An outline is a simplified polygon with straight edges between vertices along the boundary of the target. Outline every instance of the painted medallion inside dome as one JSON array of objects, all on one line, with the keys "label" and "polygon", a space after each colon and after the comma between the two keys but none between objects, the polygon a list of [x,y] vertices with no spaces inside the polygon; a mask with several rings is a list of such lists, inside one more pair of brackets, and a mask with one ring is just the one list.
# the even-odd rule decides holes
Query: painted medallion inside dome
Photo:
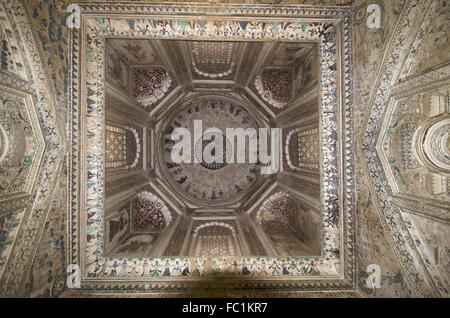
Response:
[{"label": "painted medallion inside dome", "polygon": [[[200,164],[190,163],[173,163],[171,156],[172,147],[175,143],[171,138],[172,131],[179,126],[194,132],[194,120],[202,120],[202,126],[203,130],[214,127],[219,129],[225,134],[226,128],[240,128],[244,129],[258,127],[251,113],[237,103],[218,99],[206,99],[191,104],[177,113],[167,126],[162,141],[164,150],[165,164],[173,183],[188,197],[205,202],[215,202],[220,203],[238,198],[253,186],[259,177],[259,163],[225,163],[206,163],[203,159]],[[205,142],[205,138],[195,144],[192,156],[201,157],[204,148],[209,142]],[[223,139],[223,149],[224,159],[230,155],[231,142],[224,134]],[[246,156],[248,156],[248,141],[246,141]]]}]

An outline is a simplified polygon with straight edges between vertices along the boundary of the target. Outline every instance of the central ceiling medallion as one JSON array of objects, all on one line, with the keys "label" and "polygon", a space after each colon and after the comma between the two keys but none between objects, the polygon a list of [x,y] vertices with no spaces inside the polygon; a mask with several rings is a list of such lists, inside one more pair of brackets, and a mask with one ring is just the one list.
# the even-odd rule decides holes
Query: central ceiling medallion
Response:
[{"label": "central ceiling medallion", "polygon": [[[231,149],[231,144],[227,137],[223,135],[223,162],[215,162],[208,163],[203,159],[203,155],[205,148],[210,142],[212,134],[204,134],[205,139],[198,141],[195,146],[194,154],[195,156],[203,167],[210,170],[218,170],[224,168],[229,160],[230,155],[229,151],[227,154],[227,149]],[[213,149],[212,154],[214,157],[215,153],[215,149]]]},{"label": "central ceiling medallion", "polygon": [[[179,192],[193,202],[201,204],[221,204],[237,200],[250,190],[260,176],[260,163],[237,163],[228,157],[236,154],[231,153],[232,141],[223,134],[223,161],[208,163],[202,159],[202,154],[206,146],[211,142],[207,135],[193,144],[192,163],[174,163],[171,156],[172,149],[176,142],[171,139],[172,133],[176,128],[187,128],[190,132],[194,132],[194,121],[201,120],[204,131],[210,128],[217,128],[225,134],[226,128],[241,128],[245,130],[249,128],[258,128],[259,126],[251,112],[240,103],[233,100],[215,96],[204,98],[198,101],[190,102],[174,113],[164,129],[161,141],[165,165],[164,169],[169,180]],[[246,141],[245,155],[249,155],[248,139]]]}]

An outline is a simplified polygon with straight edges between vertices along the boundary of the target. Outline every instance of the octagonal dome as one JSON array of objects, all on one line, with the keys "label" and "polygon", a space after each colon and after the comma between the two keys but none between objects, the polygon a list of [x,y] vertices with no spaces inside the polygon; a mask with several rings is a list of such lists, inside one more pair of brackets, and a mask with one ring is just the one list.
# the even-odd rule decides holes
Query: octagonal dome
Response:
[{"label": "octagonal dome", "polygon": [[[226,136],[226,128],[244,129],[253,128],[257,132],[262,123],[250,109],[238,100],[213,95],[187,101],[175,109],[167,119],[160,136],[161,165],[168,182],[184,197],[194,204],[207,205],[222,205],[237,201],[254,188],[260,178],[260,162],[250,163],[249,154],[250,149],[248,140],[246,138],[245,157],[245,163],[237,163],[236,154],[237,153],[235,141]],[[172,158],[172,150],[177,142],[172,139],[172,133],[177,128],[186,128],[191,134],[191,160],[189,164],[184,162],[178,163],[174,162]],[[206,162],[202,155],[209,143],[213,142],[215,138],[205,131],[210,128],[217,128],[223,133],[223,139],[219,141],[223,146],[223,162],[216,162],[210,163]],[[195,140],[194,133],[194,121],[201,122],[202,132],[206,132],[202,140]],[[214,156],[215,147],[212,151]]]}]

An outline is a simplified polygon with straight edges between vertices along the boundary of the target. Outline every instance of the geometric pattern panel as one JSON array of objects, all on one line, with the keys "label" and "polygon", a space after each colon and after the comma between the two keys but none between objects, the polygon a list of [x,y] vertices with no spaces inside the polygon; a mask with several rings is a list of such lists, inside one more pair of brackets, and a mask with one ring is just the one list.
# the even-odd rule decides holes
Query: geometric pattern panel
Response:
[{"label": "geometric pattern panel", "polygon": [[190,250],[190,255],[197,257],[213,257],[236,256],[237,254],[236,247],[233,245],[236,238],[236,222],[229,220],[220,220],[216,221],[206,220],[196,220],[193,225],[192,240]]},{"label": "geometric pattern panel", "polygon": [[233,245],[233,239],[231,235],[202,235],[198,237],[197,245],[195,251],[195,257],[218,257],[226,255],[227,256],[235,256],[235,253]]},{"label": "geometric pattern panel", "polygon": [[107,124],[105,126],[105,168],[113,168],[124,167],[130,169],[134,169],[137,165],[142,163],[142,153],[141,149],[143,148],[142,139],[142,129],[137,130],[131,127],[119,127],[115,125]]},{"label": "geometric pattern panel", "polygon": [[233,42],[214,42],[204,41],[202,42],[196,41],[192,43],[192,63],[194,71],[199,75],[210,78],[221,78],[231,74],[235,65],[233,52],[236,52],[237,43]]},{"label": "geometric pattern panel", "polygon": [[305,131],[298,132],[298,147],[299,167],[304,167],[312,169],[319,169],[319,150],[318,129],[316,128]]},{"label": "geometric pattern panel", "polygon": [[126,146],[127,141],[126,137],[126,131],[121,128],[109,125],[105,125],[105,162],[106,168],[117,167],[125,166],[127,157]]},{"label": "geometric pattern panel", "polygon": [[287,134],[284,151],[286,162],[290,169],[297,170],[304,169],[315,170],[319,169],[319,132],[318,128],[306,129],[297,128],[297,129],[292,130]]}]

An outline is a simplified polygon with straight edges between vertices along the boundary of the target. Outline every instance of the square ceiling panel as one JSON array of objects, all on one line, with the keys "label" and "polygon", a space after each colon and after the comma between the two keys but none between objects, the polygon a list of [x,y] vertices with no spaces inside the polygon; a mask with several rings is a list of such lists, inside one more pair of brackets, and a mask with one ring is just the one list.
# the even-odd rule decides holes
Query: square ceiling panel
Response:
[{"label": "square ceiling panel", "polygon": [[[72,115],[72,173],[82,172],[71,193],[70,230],[70,262],[81,266],[83,290],[126,292],[127,285],[143,292],[153,292],[159,288],[181,290],[201,279],[206,283],[239,285],[241,277],[251,274],[253,285],[297,290],[354,289],[353,230],[354,180],[352,144],[350,11],[346,8],[318,9],[298,7],[287,12],[280,10],[252,12],[243,7],[233,7],[228,16],[200,18],[195,13],[207,13],[208,7],[182,6],[184,14],[173,14],[173,5],[82,5],[82,27],[72,33]],[[191,128],[193,120],[203,120],[206,128],[242,125],[246,128],[280,128],[280,168],[275,175],[260,175],[260,163],[237,166],[200,162],[196,165],[180,165],[170,161],[171,142],[170,133],[177,127]],[[206,147],[201,143],[194,146],[193,156]],[[159,12],[136,15],[136,8],[141,12]],[[226,157],[229,139],[224,141]]]},{"label": "square ceiling panel", "polygon": [[[113,256],[171,257],[196,256],[321,256],[321,229],[319,149],[319,58],[317,41],[192,41],[180,40],[107,38],[105,49],[106,118],[105,135],[105,216],[104,255]],[[282,150],[280,141],[278,151],[286,159],[286,166],[270,176],[261,174],[261,162],[237,162],[236,150],[240,138],[228,138],[226,128],[258,130],[270,126],[278,126],[287,139]],[[202,159],[196,163],[193,159],[202,156],[210,141],[194,142],[190,163],[176,163],[171,159],[175,143],[172,136],[174,130],[181,128],[194,132],[196,120],[202,122],[202,129],[219,128],[223,134],[222,161],[209,163]],[[315,205],[304,203],[296,193],[282,189],[282,169],[298,178],[307,177],[314,179]],[[164,200],[157,192],[139,187],[140,181],[137,174],[146,179],[144,170],[155,174],[158,185],[153,190],[166,189]],[[310,101],[314,106],[298,115],[292,113],[297,108],[306,109],[304,92],[311,94]],[[136,106],[141,109],[144,120],[140,124],[128,114],[136,114]],[[245,160],[250,160],[250,150],[254,144],[245,139]],[[291,124],[283,123],[283,116],[276,115],[283,111],[290,115]],[[122,191],[124,179],[128,186],[135,185],[132,192]],[[131,166],[129,161],[141,162],[145,158],[147,164]]]}]

